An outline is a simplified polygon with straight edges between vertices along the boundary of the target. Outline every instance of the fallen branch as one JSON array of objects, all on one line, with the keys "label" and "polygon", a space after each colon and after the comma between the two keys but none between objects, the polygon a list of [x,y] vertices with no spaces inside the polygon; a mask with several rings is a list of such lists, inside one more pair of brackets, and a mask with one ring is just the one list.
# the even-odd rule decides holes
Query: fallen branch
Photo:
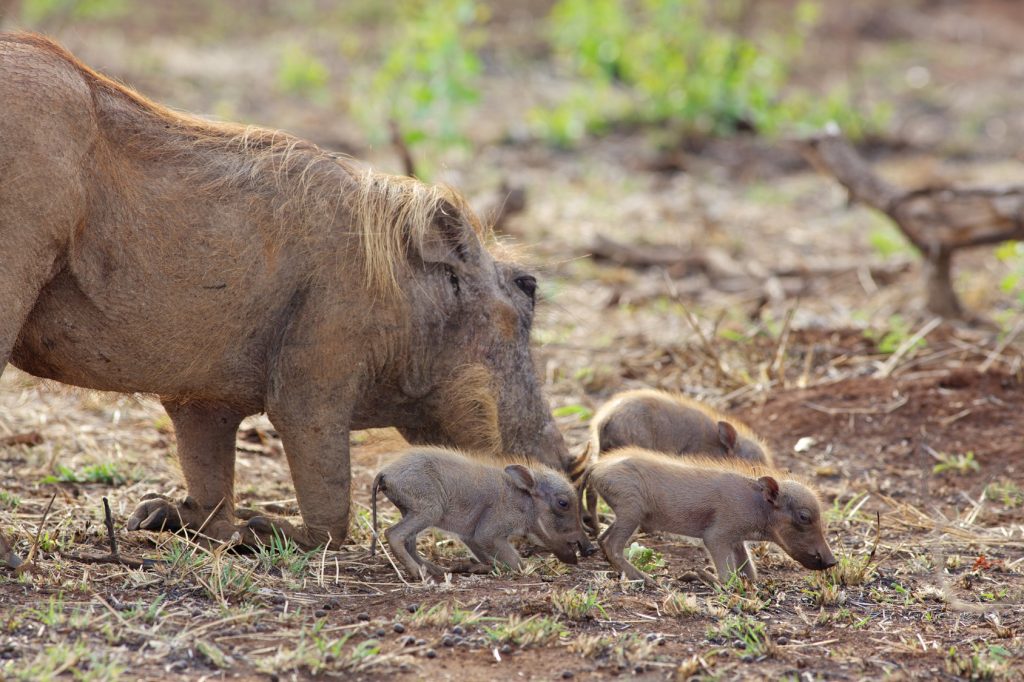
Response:
[{"label": "fallen branch", "polygon": [[34,560],[39,544],[40,538],[48,516],[56,497],[54,492],[45,508],[34,538],[31,548],[25,561],[15,569],[17,575],[20,575],[31,570],[34,566]]},{"label": "fallen branch", "polygon": [[925,274],[926,306],[931,313],[948,318],[964,318],[964,310],[952,286],[951,271],[953,253],[958,250],[1024,238],[1024,187],[933,187],[905,190],[879,177],[843,136],[835,132],[827,132],[797,141],[798,147],[806,159],[821,173],[832,176],[848,191],[851,202],[860,202],[887,215],[921,254],[926,263]]},{"label": "fallen branch", "polygon": [[31,431],[23,433],[15,434],[0,438],[0,447],[5,446],[18,445],[35,446],[43,443],[43,436],[37,431]]},{"label": "fallen branch", "polygon": [[860,407],[838,408],[822,405],[808,401],[803,403],[805,407],[831,416],[850,415],[864,415],[889,414],[895,411],[907,403],[909,399],[906,395],[901,397],[884,406],[876,408],[872,407]]}]

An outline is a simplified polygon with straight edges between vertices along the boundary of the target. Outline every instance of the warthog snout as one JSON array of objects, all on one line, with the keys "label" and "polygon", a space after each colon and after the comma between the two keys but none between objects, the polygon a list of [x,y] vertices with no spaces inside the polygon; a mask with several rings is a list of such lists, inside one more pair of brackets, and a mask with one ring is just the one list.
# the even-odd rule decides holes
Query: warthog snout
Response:
[{"label": "warthog snout", "polygon": [[826,546],[824,554],[821,551],[817,552],[816,557],[819,565],[815,569],[822,570],[828,569],[834,566],[838,563],[831,551]]}]

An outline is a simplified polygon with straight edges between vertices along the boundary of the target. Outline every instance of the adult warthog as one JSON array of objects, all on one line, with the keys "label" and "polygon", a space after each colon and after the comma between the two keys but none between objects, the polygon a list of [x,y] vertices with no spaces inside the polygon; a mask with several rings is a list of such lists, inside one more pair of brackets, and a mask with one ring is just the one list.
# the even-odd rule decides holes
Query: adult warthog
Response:
[{"label": "adult warthog", "polygon": [[[156,394],[172,419],[188,496],[183,502],[148,495],[129,520],[129,529],[196,528],[214,539],[267,537],[275,527],[303,547],[340,543],[347,531],[350,489],[349,430],[394,425],[411,441],[510,453],[564,468],[568,454],[540,391],[528,346],[537,280],[513,264],[496,260],[484,245],[484,233],[462,198],[450,189],[371,172],[309,143],[276,131],[206,121],[169,110],[94,72],[56,44],[37,35],[0,35],[0,371],[9,362],[35,375],[93,389]],[[265,411],[283,438],[303,523],[298,525],[234,510],[235,434],[243,416]]]}]

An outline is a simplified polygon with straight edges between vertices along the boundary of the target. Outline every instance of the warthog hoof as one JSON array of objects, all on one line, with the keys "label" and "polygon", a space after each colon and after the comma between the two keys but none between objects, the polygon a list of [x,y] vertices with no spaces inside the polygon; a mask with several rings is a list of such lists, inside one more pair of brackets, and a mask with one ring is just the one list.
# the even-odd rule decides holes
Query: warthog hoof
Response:
[{"label": "warthog hoof", "polygon": [[332,548],[337,549],[344,538],[334,538],[325,532],[313,530],[304,525],[296,525],[286,520],[265,515],[254,515],[248,517],[246,528],[259,544],[269,544],[275,541],[279,543],[286,540],[291,542],[302,550],[312,550],[328,545]]},{"label": "warthog hoof", "polygon": [[190,496],[178,503],[168,497],[153,493],[147,493],[128,520],[126,526],[129,531],[145,530],[157,532],[164,531],[174,532],[185,531],[196,533],[216,541],[227,542],[238,534],[243,542],[248,542],[244,526],[238,527],[231,523],[227,513],[218,508],[204,509]]}]

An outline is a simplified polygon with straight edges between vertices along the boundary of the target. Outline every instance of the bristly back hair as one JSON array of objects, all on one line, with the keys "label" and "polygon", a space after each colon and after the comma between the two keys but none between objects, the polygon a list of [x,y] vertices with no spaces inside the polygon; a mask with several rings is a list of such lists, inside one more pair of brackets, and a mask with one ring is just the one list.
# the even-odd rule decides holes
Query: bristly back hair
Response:
[{"label": "bristly back hair", "polygon": [[98,117],[106,105],[114,114],[103,119],[103,125],[128,125],[131,133],[123,139],[134,151],[155,162],[172,158],[183,162],[187,168],[183,172],[197,191],[217,192],[229,189],[271,196],[280,224],[296,224],[289,219],[299,216],[306,229],[319,224],[330,230],[340,205],[350,211],[350,229],[358,233],[364,263],[365,285],[386,298],[402,295],[399,282],[402,269],[409,266],[409,253],[425,245],[440,211],[447,209],[450,217],[468,226],[486,248],[490,237],[462,195],[449,186],[428,184],[414,178],[387,174],[366,169],[350,157],[321,149],[312,143],[279,130],[209,120],[177,111],[153,101],[111,78],[94,71],[57,43],[41,35],[23,32],[0,34],[0,44],[22,46],[60,60],[79,73],[92,92]]},{"label": "bristly back hair", "polygon": [[820,493],[809,479],[772,465],[736,458],[725,458],[708,454],[674,455],[632,446],[627,446],[610,451],[604,455],[592,466],[606,466],[623,459],[633,458],[648,459],[669,466],[683,468],[693,468],[734,473],[749,478],[755,479],[765,476],[771,476],[780,482],[791,481],[807,488],[820,497]]}]

